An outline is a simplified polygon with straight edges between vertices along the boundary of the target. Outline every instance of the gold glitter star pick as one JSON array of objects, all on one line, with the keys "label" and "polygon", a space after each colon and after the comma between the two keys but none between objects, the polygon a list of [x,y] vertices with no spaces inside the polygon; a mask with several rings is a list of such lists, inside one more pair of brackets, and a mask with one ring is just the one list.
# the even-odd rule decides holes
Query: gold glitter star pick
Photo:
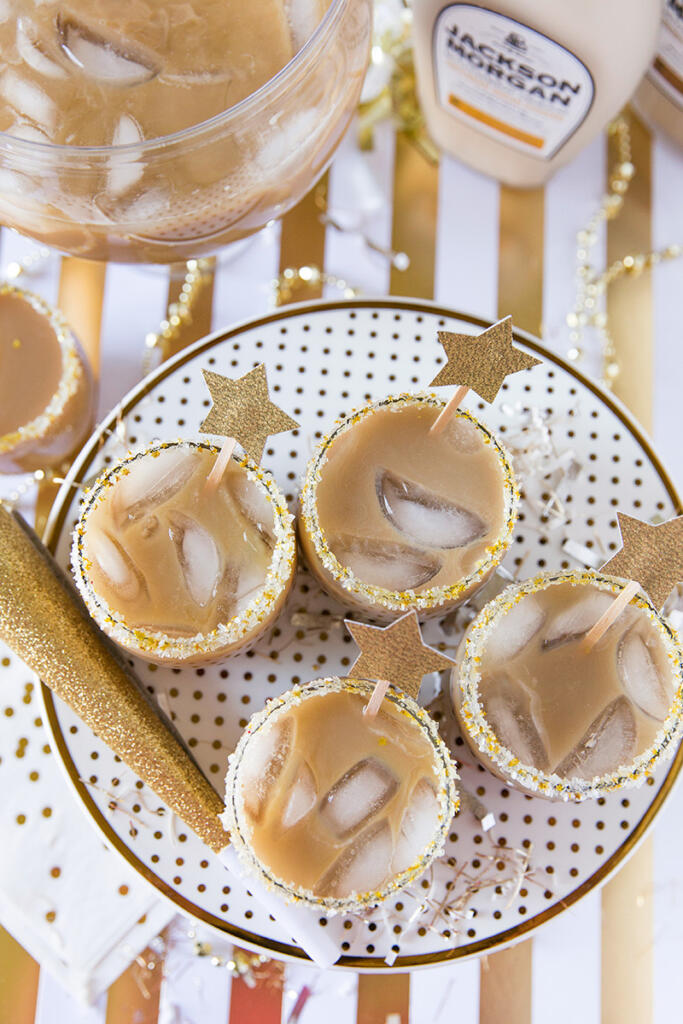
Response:
[{"label": "gold glitter star pick", "polygon": [[617,516],[622,539],[622,548],[602,566],[601,571],[620,577],[639,582],[642,589],[647,592],[656,608],[660,609],[676,584],[683,581],[683,515],[660,524],[652,525],[618,511]]},{"label": "gold glitter star pick", "polygon": [[260,462],[265,444],[269,436],[296,428],[300,425],[270,400],[265,366],[260,364],[240,378],[234,380],[209,370],[202,371],[213,402],[211,409],[199,428],[200,432],[214,434],[236,439],[242,446],[246,454],[255,462]]},{"label": "gold glitter star pick", "polygon": [[513,346],[513,330],[511,317],[507,316],[478,335],[462,334],[439,331],[438,338],[447,356],[447,362],[431,382],[429,386],[458,385],[458,390],[438,419],[445,425],[441,417],[460,403],[470,388],[486,401],[492,404],[506,376],[538,364],[540,360]]},{"label": "gold glitter star pick", "polygon": [[390,682],[417,700],[423,676],[427,673],[451,668],[453,664],[451,659],[441,654],[423,642],[416,612],[412,610],[387,627],[377,627],[346,620],[345,624],[360,649],[361,653],[349,672],[350,677],[379,681],[368,707],[368,713],[376,712]]}]

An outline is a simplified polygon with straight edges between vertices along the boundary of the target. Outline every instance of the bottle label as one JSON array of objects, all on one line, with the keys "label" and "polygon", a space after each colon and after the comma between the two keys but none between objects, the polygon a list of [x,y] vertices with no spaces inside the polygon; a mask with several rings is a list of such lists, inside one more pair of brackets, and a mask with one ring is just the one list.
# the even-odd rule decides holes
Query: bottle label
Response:
[{"label": "bottle label", "polygon": [[467,3],[455,3],[443,9],[437,17],[433,38],[433,59],[436,93],[441,106],[456,119],[509,146],[542,159],[552,158],[583,122],[593,102],[594,88],[592,76],[584,64],[568,50],[541,33],[504,15]]},{"label": "bottle label", "polygon": [[667,0],[664,10],[656,55],[647,77],[666,96],[683,111],[683,0]]}]

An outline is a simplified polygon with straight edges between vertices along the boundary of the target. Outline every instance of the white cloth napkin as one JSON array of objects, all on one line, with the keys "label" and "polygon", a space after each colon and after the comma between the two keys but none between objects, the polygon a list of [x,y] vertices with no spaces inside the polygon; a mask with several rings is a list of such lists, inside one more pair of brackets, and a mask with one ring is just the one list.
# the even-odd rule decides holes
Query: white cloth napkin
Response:
[{"label": "white cloth napkin", "polygon": [[87,1002],[95,1000],[164,927],[176,912],[116,854],[108,850],[79,807],[55,757],[45,749],[49,739],[42,725],[38,685],[34,675],[4,645],[0,644],[0,827],[0,922],[34,958],[76,996]]}]

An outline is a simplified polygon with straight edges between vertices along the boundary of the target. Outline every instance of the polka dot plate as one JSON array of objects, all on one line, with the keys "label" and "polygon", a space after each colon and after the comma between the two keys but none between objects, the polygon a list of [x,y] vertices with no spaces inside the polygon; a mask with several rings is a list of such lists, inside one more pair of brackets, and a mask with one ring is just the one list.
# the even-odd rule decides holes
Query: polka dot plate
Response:
[{"label": "polka dot plate", "polygon": [[[681,763],[680,754],[643,787],[580,805],[559,805],[508,790],[467,755],[444,702],[437,694],[433,709],[461,767],[465,804],[453,823],[444,857],[422,879],[378,909],[363,915],[320,920],[339,942],[342,965],[356,970],[407,969],[491,950],[522,937],[606,879],[642,837],[670,790]],[[88,481],[117,456],[157,438],[195,437],[208,403],[201,368],[237,377],[264,360],[275,400],[302,423],[299,430],[270,439],[263,461],[283,487],[294,510],[299,481],[314,443],[338,416],[386,393],[427,388],[443,358],[436,330],[476,332],[489,324],[468,316],[411,300],[352,301],[295,306],[211,335],[142,381],[112,412],[82,452],[58,498],[49,527],[49,540],[61,564],[67,566],[71,531],[77,516],[79,491],[70,481]],[[646,519],[668,518],[679,505],[674,489],[645,438],[618,403],[522,332],[516,342],[544,358],[540,365],[509,378],[492,407],[484,407],[471,392],[465,403],[507,442],[521,476],[524,494],[514,541],[503,565],[519,579],[546,568],[601,564],[618,545],[616,507]],[[60,702],[44,691],[46,711],[56,750],[83,807],[104,838],[178,908],[245,945],[287,958],[304,956],[246,890],[113,754]],[[250,652],[213,667],[177,670],[135,662],[142,681],[171,714],[207,776],[220,790],[228,756],[252,712],[294,683],[327,674],[343,674],[356,652],[341,623],[345,609],[322,593],[304,569],[300,569],[292,598],[274,629]],[[470,613],[467,609],[425,626],[426,641],[452,653]],[[435,681],[428,678],[422,688],[423,704],[435,697]]]}]

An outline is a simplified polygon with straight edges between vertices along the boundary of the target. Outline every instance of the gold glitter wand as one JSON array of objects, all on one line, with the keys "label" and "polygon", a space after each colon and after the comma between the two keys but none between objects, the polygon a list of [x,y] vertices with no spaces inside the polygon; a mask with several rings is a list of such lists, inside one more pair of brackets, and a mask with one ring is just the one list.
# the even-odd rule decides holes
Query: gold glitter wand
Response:
[{"label": "gold glitter wand", "polygon": [[182,744],[179,736],[110,641],[93,622],[74,587],[29,526],[0,502],[0,637],[80,719],[130,767],[215,853],[229,845],[229,838],[217,817],[224,810],[222,801]]}]

